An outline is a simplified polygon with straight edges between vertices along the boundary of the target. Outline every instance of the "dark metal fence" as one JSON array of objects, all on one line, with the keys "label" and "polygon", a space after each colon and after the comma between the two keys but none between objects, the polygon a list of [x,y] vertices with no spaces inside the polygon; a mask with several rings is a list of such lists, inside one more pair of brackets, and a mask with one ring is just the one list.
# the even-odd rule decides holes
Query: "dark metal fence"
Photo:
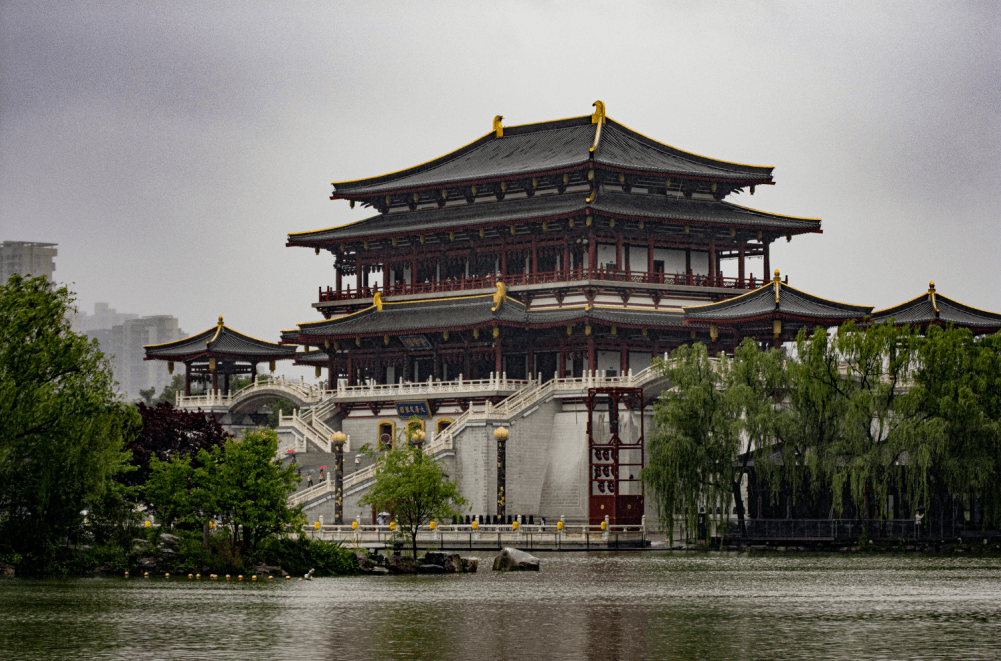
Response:
[{"label": "dark metal fence", "polygon": [[809,519],[752,519],[746,521],[746,533],[743,540],[791,540],[814,541],[856,540],[864,534],[868,539],[885,539],[954,538],[962,536],[964,532],[964,524],[951,520],[925,520],[919,525],[912,519],[861,520]]}]

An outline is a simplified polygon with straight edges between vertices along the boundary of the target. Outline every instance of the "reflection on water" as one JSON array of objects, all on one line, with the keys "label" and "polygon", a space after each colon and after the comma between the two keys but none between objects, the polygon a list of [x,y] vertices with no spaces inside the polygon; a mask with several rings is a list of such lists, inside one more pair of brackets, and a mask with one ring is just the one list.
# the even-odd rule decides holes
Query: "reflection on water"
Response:
[{"label": "reflection on water", "polygon": [[306,660],[311,659],[895,659],[1001,659],[1001,559],[901,557],[626,554],[543,554],[540,574],[500,574],[488,571],[472,575],[327,579],[254,583],[130,579],[0,580],[0,659],[148,659],[173,658]]}]

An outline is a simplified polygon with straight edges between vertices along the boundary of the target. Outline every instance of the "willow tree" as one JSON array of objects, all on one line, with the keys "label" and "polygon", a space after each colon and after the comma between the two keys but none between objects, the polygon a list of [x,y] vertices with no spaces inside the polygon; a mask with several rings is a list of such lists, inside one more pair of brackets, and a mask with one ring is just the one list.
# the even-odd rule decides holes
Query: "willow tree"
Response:
[{"label": "willow tree", "polygon": [[[958,495],[969,504],[974,524],[1001,523],[1001,333],[979,338],[964,329],[932,327],[918,344],[919,366],[909,396],[916,400],[918,411],[928,424],[941,430],[940,443],[935,448],[931,467],[933,500],[943,510],[951,495]],[[982,503],[982,513],[978,513],[976,504]]]},{"label": "willow tree", "polygon": [[739,470],[737,463],[741,450],[739,402],[731,385],[731,363],[725,356],[710,358],[703,344],[678,347],[669,361],[657,363],[672,386],[654,405],[654,423],[657,431],[649,441],[647,465],[640,474],[650,491],[660,520],[666,524],[672,539],[676,522],[681,520],[690,530],[696,528],[700,507],[728,511],[735,492],[739,498]]}]

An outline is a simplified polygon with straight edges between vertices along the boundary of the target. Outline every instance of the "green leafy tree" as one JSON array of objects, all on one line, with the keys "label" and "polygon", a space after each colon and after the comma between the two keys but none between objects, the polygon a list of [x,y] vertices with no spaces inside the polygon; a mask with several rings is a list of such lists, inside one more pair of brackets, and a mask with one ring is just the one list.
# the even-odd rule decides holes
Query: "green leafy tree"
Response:
[{"label": "green leafy tree", "polygon": [[[909,397],[913,398],[927,425],[939,425],[941,443],[935,446],[931,462],[933,499],[943,510],[952,493],[968,499],[975,524],[1001,523],[1001,333],[976,339],[965,329],[931,327],[918,345],[919,365]],[[982,516],[977,516],[976,500],[983,504]]]},{"label": "green leafy tree", "polygon": [[14,275],[0,289],[0,555],[24,557],[35,570],[46,571],[62,547],[81,538],[84,511],[103,501],[113,477],[123,470],[129,456],[122,449],[139,427],[138,413],[118,400],[110,366],[95,342],[71,331],[68,317],[74,298],[66,287],[55,287],[42,278],[27,279]]},{"label": "green leafy tree", "polygon": [[678,347],[670,361],[659,364],[672,386],[654,405],[654,422],[658,431],[649,441],[649,460],[641,475],[650,490],[661,521],[665,522],[672,537],[678,516],[692,531],[696,526],[699,509],[720,507],[727,512],[735,493],[739,496],[740,471],[738,461],[743,447],[740,436],[740,400],[730,386],[733,378],[731,362],[724,356],[710,358],[703,344]]},{"label": "green leafy tree", "polygon": [[194,458],[191,454],[176,454],[166,461],[153,457],[150,462],[150,477],[144,489],[146,499],[163,524],[169,527],[177,523],[205,525],[212,519],[221,519],[229,531],[233,544],[251,554],[260,540],[293,526],[301,525],[303,520],[299,507],[289,507],[287,499],[300,479],[293,466],[284,466],[275,457],[279,440],[273,430],[250,431],[240,439],[230,438],[224,446],[214,446],[211,450],[201,449]]},{"label": "green leafy tree", "polygon": [[264,420],[264,426],[273,429],[277,428],[280,414],[287,416],[291,414],[293,410],[297,408],[295,404],[289,400],[282,398],[271,403],[270,407],[271,411]]},{"label": "green leafy tree", "polygon": [[425,453],[420,442],[414,442],[419,437],[420,423],[416,418],[410,418],[404,431],[406,442],[398,442],[393,449],[375,453],[377,465],[375,481],[359,502],[377,508],[387,508],[393,511],[402,532],[410,538],[413,555],[417,558],[417,535],[420,527],[426,525],[432,520],[441,520],[460,516],[460,509],[468,503],[460,494],[457,483],[449,479],[443,466]]}]

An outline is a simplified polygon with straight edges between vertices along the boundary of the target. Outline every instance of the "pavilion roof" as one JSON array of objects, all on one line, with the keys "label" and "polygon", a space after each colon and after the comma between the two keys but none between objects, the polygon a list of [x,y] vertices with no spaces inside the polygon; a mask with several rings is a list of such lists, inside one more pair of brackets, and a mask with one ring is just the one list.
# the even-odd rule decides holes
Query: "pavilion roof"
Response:
[{"label": "pavilion roof", "polygon": [[[318,345],[331,338],[419,333],[448,330],[463,330],[493,326],[550,327],[568,324],[598,322],[608,326],[650,328],[672,328],[679,329],[683,326],[684,316],[680,311],[654,310],[605,306],[580,306],[546,310],[528,310],[520,301],[506,296],[499,306],[495,294],[409,301],[395,303],[385,302],[348,315],[323,321],[300,324],[298,334],[293,338],[288,330],[287,341],[310,345]],[[297,362],[311,364],[325,360],[313,351],[298,355]]]},{"label": "pavilion roof", "polygon": [[187,361],[212,358],[254,362],[290,359],[294,358],[296,348],[260,340],[240,333],[226,326],[221,315],[217,325],[193,336],[167,343],[145,346],[146,360],[154,359],[158,360]]},{"label": "pavilion roof", "polygon": [[316,246],[336,242],[440,231],[449,231],[531,220],[537,221],[581,216],[593,212],[616,218],[699,224],[723,227],[739,227],[793,234],[820,232],[821,219],[793,217],[764,212],[721,201],[688,199],[649,194],[635,194],[601,191],[589,202],[590,193],[585,192],[539,195],[533,197],[446,207],[441,209],[422,209],[377,215],[351,224],[327,229],[289,234],[288,246]]},{"label": "pavilion roof", "polygon": [[471,328],[494,324],[500,325],[523,324],[525,317],[525,306],[515,299],[507,298],[498,305],[493,294],[482,295],[401,302],[381,302],[357,312],[328,320],[299,324],[298,340],[300,344],[309,344],[323,338],[349,336],[405,333],[409,332],[420,333],[430,330],[446,330]]},{"label": "pavilion roof", "polygon": [[[383,175],[350,181],[334,182],[334,198],[360,198],[371,195],[436,188],[468,182],[515,178],[538,174],[565,171],[591,163],[624,172],[649,173],[704,179],[717,179],[752,184],[771,183],[772,167],[736,164],[687,152],[651,139],[609,118],[602,123],[592,123],[592,115],[561,120],[505,127],[501,138],[493,131],[454,151],[416,166]],[[601,136],[593,153],[597,128],[601,126]]]},{"label": "pavilion roof", "polygon": [[992,332],[1001,329],[1001,314],[978,309],[955,301],[940,294],[935,290],[934,283],[930,283],[928,292],[899,305],[874,312],[872,316],[874,322],[879,323],[894,320],[896,324],[909,324],[918,326],[951,324],[975,330]]},{"label": "pavilion roof", "polygon": [[711,304],[684,307],[685,324],[716,323],[723,325],[735,325],[760,320],[787,319],[836,325],[850,319],[863,319],[872,312],[872,306],[851,305],[826,299],[798,290],[780,281],[776,274],[776,279],[755,290],[739,296]]}]

